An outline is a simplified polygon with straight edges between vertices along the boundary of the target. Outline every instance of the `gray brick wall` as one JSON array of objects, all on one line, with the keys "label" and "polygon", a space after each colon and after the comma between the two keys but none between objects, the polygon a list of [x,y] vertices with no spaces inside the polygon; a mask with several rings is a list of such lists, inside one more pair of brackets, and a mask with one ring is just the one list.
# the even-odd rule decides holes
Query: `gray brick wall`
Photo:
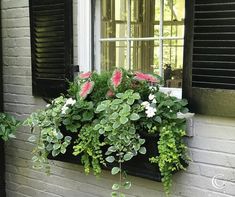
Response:
[{"label": "gray brick wall", "polygon": [[[235,196],[235,123],[234,119],[229,119],[209,117],[197,116],[194,121],[194,132],[195,136],[187,139],[190,149],[189,151],[192,158],[192,161],[186,172],[181,172],[174,175],[173,197],[228,197]],[[48,176],[41,172],[32,169],[32,164],[30,160],[32,145],[27,140],[30,135],[30,131],[25,128],[21,128],[17,134],[17,138],[6,144],[6,188],[8,197],[108,197],[112,183],[116,179],[106,172],[98,179],[92,175],[86,176],[81,166],[52,161],[52,175]],[[39,98],[32,97],[31,76],[30,47],[28,0],[2,0],[2,6],[3,44],[4,48],[3,52],[4,70],[4,104],[5,110],[22,119],[28,116],[30,112],[44,106],[46,104]],[[128,193],[127,197],[159,197],[163,196],[163,189],[161,183],[154,182],[140,178],[132,177],[133,186]],[[213,186],[212,180],[218,184]],[[77,61],[77,57],[75,57],[75,62]]]}]

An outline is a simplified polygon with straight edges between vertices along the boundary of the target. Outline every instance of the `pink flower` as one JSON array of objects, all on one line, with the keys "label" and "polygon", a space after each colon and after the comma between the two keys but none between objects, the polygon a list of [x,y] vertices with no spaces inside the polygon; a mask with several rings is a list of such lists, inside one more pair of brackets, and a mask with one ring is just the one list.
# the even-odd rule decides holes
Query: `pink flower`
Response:
[{"label": "pink flower", "polygon": [[84,72],[86,73],[81,73],[79,76],[80,79],[86,79],[91,77],[92,73],[93,72]]},{"label": "pink flower", "polygon": [[114,87],[117,88],[120,84],[122,80],[122,71],[118,69],[117,69],[115,70],[114,71],[112,76],[112,80],[111,80]]},{"label": "pink flower", "polygon": [[145,74],[140,72],[136,72],[135,75],[135,79],[144,81],[148,81],[154,83],[158,82],[158,79],[152,75],[148,74]]},{"label": "pink flower", "polygon": [[94,85],[94,82],[92,81],[88,81],[84,83],[81,88],[79,95],[84,99],[88,96],[87,95],[91,93],[93,89]]}]

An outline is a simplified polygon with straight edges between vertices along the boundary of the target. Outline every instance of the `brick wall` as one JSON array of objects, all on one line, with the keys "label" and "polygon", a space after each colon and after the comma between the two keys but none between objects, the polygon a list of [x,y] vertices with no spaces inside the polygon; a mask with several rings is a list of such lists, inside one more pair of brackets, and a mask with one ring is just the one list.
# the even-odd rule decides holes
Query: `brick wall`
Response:
[{"label": "brick wall", "polygon": [[[195,136],[187,139],[190,149],[190,153],[193,160],[188,168],[187,172],[181,172],[174,175],[173,196],[188,197],[228,197],[235,196],[235,121],[232,119],[228,119],[199,116],[195,118],[193,130]],[[30,135],[30,131],[26,128],[21,128],[17,134],[17,139],[13,140],[6,145],[6,188],[8,197],[106,197],[110,196],[110,189],[112,184],[115,179],[106,172],[98,179],[91,175],[86,177],[81,166],[77,165],[68,164],[61,162],[52,162],[52,172],[51,176],[47,176],[43,173],[32,169],[31,156],[32,145],[27,140]],[[44,106],[46,104],[39,98],[32,97],[31,76],[30,41],[28,0],[2,0],[3,49],[4,73],[4,106],[6,111],[11,113],[22,119],[28,116],[30,112]],[[128,193],[127,197],[159,197],[163,196],[163,189],[161,183],[154,182],[140,178],[131,177],[133,185],[132,189]],[[216,184],[212,185],[212,179]],[[216,177],[224,180],[217,180]]]}]

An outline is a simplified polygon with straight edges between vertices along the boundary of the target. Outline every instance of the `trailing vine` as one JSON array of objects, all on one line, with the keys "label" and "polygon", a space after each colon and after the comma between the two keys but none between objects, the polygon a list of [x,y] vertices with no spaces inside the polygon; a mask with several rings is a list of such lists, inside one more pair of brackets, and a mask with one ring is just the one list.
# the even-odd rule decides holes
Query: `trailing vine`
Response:
[{"label": "trailing vine", "polygon": [[156,163],[159,167],[162,176],[162,180],[164,187],[164,188],[166,195],[170,195],[170,189],[172,185],[172,175],[177,171],[181,170],[185,170],[184,161],[186,161],[189,159],[187,155],[187,148],[182,139],[186,134],[184,130],[180,129],[174,124],[172,124],[162,128],[160,132],[160,138],[158,142],[158,146],[159,156],[150,158],[151,163]]}]

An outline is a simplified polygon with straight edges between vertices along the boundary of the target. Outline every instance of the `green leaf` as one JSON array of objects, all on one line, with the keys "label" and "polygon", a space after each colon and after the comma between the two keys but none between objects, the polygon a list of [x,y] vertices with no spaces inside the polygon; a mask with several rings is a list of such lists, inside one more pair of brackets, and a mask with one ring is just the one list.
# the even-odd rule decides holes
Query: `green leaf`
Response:
[{"label": "green leaf", "polygon": [[120,120],[121,124],[126,124],[128,122],[128,118],[126,117],[121,117]]},{"label": "green leaf", "polygon": [[36,142],[37,139],[35,135],[33,135],[29,137],[28,140],[30,142]]},{"label": "green leaf", "polygon": [[69,143],[71,142],[72,138],[71,136],[66,136],[65,139],[66,142]]},{"label": "green leaf", "polygon": [[127,100],[127,102],[129,105],[133,105],[135,100],[131,98]]},{"label": "green leaf", "polygon": [[111,171],[112,176],[113,175],[116,175],[117,174],[121,171],[119,167],[113,167]]},{"label": "green leaf", "polygon": [[115,112],[110,115],[110,119],[113,119],[114,120],[118,118],[119,114],[116,112]]},{"label": "green leaf", "polygon": [[139,139],[139,142],[142,146],[145,142],[145,139]]},{"label": "green leaf", "polygon": [[117,129],[121,124],[117,121],[113,124],[113,129]]},{"label": "green leaf", "polygon": [[107,107],[103,104],[102,104],[98,105],[98,107],[96,109],[97,112],[100,112],[105,110],[106,108]]},{"label": "green leaf", "polygon": [[137,113],[132,113],[130,117],[131,120],[134,121],[138,120],[140,117]]},{"label": "green leaf", "polygon": [[112,163],[114,162],[115,158],[112,156],[108,156],[106,159],[107,162]]},{"label": "green leaf", "polygon": [[98,130],[102,127],[101,126],[100,124],[96,124],[94,128],[92,129],[97,130]]},{"label": "green leaf", "polygon": [[112,190],[119,190],[120,189],[120,185],[116,183],[114,185],[113,183]]},{"label": "green leaf", "polygon": [[87,111],[83,113],[83,117],[82,121],[88,121],[92,120],[93,116],[93,113],[91,111]]},{"label": "green leaf", "polygon": [[125,154],[123,158],[126,162],[127,161],[131,160],[133,156],[134,156],[132,152],[129,152]]},{"label": "green leaf", "polygon": [[108,148],[108,151],[111,152],[116,152],[118,150],[113,146],[112,146]]},{"label": "green leaf", "polygon": [[156,122],[161,123],[162,123],[162,120],[160,116],[156,116],[154,119]]},{"label": "green leaf", "polygon": [[116,192],[112,192],[111,195],[111,197],[118,197],[118,193]]},{"label": "green leaf", "polygon": [[63,134],[60,132],[58,132],[57,135],[57,139],[61,140],[63,138]]},{"label": "green leaf", "polygon": [[99,129],[99,134],[101,135],[105,133],[105,130],[103,129]]},{"label": "green leaf", "polygon": [[146,152],[147,152],[145,147],[141,147],[139,150],[139,153],[142,154],[146,154]]},{"label": "green leaf", "polygon": [[127,113],[131,111],[131,107],[129,105],[125,104],[123,106],[122,112],[123,110],[123,113]]},{"label": "green leaf", "polygon": [[127,188],[127,190],[131,188],[131,182],[130,181],[126,181],[123,185],[126,190]]},{"label": "green leaf", "polygon": [[52,152],[52,156],[55,157],[60,154],[60,150],[58,148],[57,150],[53,150]]},{"label": "green leaf", "polygon": [[56,150],[60,148],[61,146],[61,144],[54,144],[53,147],[54,150]]},{"label": "green leaf", "polygon": [[115,95],[117,96],[115,97],[119,98],[122,98],[123,94],[124,93],[119,93]]},{"label": "green leaf", "polygon": [[122,103],[122,100],[120,99],[115,99],[112,101],[112,105],[118,105]]}]

